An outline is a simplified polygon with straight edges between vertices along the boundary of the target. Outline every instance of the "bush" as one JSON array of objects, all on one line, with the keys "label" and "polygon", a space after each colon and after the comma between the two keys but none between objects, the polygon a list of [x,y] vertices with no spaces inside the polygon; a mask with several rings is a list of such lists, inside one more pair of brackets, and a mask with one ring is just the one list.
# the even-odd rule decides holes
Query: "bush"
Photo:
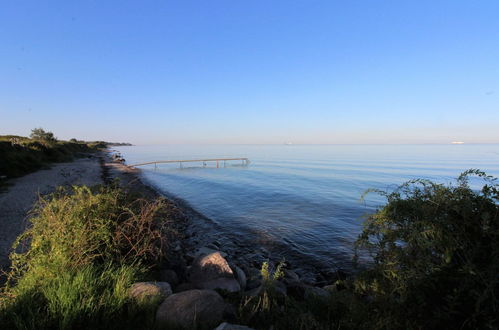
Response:
[{"label": "bush", "polygon": [[[409,181],[390,194],[382,193],[388,200],[387,205],[366,220],[364,229],[357,242],[357,254],[367,250],[373,257],[374,263],[371,269],[361,274],[355,282],[358,292],[372,298],[370,318],[376,328],[498,328],[499,266],[499,193],[495,179],[477,170],[468,170],[457,179],[457,184],[447,186],[424,180]],[[469,187],[469,178],[473,174],[486,181],[480,192]]]},{"label": "bush", "polygon": [[70,161],[82,153],[95,152],[103,146],[90,145],[85,143],[74,143],[62,141],[56,141],[36,140],[23,137],[13,136],[0,136],[0,181],[3,176],[8,178],[21,176],[44,167],[48,164],[55,162],[59,162]]},{"label": "bush", "polygon": [[137,306],[128,298],[127,290],[133,282],[146,279],[148,270],[159,262],[167,250],[168,240],[174,233],[166,205],[162,200],[151,202],[139,199],[130,200],[122,190],[112,187],[105,187],[96,192],[87,187],[74,187],[69,191],[61,190],[49,198],[41,200],[31,221],[31,227],[17,239],[11,256],[12,268],[8,276],[8,283],[2,290],[0,297],[0,328],[62,328],[146,328],[152,325],[150,306]]},{"label": "bush", "polygon": [[30,136],[31,139],[40,140],[51,142],[53,142],[57,141],[57,140],[52,132],[46,132],[44,129],[40,128],[34,128],[36,129],[32,129]]}]

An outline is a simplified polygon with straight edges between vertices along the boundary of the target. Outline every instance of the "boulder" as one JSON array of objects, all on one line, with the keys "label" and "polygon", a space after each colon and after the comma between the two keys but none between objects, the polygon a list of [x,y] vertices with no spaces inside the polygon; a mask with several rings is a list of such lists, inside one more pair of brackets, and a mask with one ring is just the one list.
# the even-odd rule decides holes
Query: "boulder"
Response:
[{"label": "boulder", "polygon": [[175,287],[179,282],[178,276],[177,276],[176,272],[170,269],[164,269],[160,270],[160,279],[165,282],[168,282],[171,286]]},{"label": "boulder", "polygon": [[234,272],[236,276],[236,278],[242,290],[243,290],[246,288],[247,280],[246,276],[243,270],[236,265],[233,265],[231,268]]},{"label": "boulder", "polygon": [[215,329],[213,330],[255,330],[252,328],[250,328],[246,326],[240,325],[232,324],[225,322],[221,324]]},{"label": "boulder", "polygon": [[249,290],[254,289],[258,287],[262,284],[262,278],[260,270],[255,268],[250,268],[248,269],[247,270],[247,275],[248,273],[246,284],[246,290]]},{"label": "boulder", "polygon": [[295,283],[300,282],[299,276],[293,271],[284,269],[284,275],[283,282],[287,285],[289,285]]},{"label": "boulder", "polygon": [[189,329],[194,328],[198,325],[209,326],[214,326],[222,320],[225,304],[222,297],[216,292],[212,290],[190,290],[170,295],[159,307],[156,313],[156,327],[159,329],[167,329],[170,327],[180,327]]},{"label": "boulder", "polygon": [[154,301],[161,302],[167,297],[172,294],[172,290],[170,284],[166,282],[137,282],[132,285],[129,291],[129,296],[141,302],[150,301]]},{"label": "boulder", "polygon": [[216,249],[212,249],[208,247],[204,246],[204,247],[199,248],[194,251],[187,253],[187,256],[192,259],[194,259],[201,256],[204,256],[219,252],[223,258],[227,257],[227,253],[223,252],[224,251],[219,251]]},{"label": "boulder", "polygon": [[299,277],[295,272],[291,270],[285,269],[284,272],[285,278],[296,281],[299,281]]},{"label": "boulder", "polygon": [[198,256],[194,261],[189,271],[189,281],[194,284],[197,288],[204,289],[223,289],[232,292],[240,291],[240,284],[234,277],[234,273],[227,262],[221,254],[218,251],[210,254]]}]

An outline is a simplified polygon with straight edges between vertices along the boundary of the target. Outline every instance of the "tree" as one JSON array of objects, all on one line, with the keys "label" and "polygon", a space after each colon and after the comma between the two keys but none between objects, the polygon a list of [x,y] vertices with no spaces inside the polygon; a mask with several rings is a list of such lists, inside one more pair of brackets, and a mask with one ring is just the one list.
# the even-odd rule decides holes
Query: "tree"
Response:
[{"label": "tree", "polygon": [[48,141],[49,142],[53,142],[57,141],[57,140],[52,132],[45,131],[44,129],[40,128],[35,128],[31,130],[30,138],[38,140]]},{"label": "tree", "polygon": [[[469,170],[460,175],[456,185],[444,185],[425,180],[415,180],[407,182],[391,193],[380,192],[387,198],[387,204],[377,212],[367,218],[363,231],[356,243],[356,256],[362,251],[370,252],[374,262],[371,268],[360,275],[356,281],[357,290],[373,299],[372,318],[377,320],[377,328],[497,328],[499,311],[499,191],[495,179],[478,170]],[[472,189],[469,184],[469,178],[473,174],[486,181],[481,190]]]}]

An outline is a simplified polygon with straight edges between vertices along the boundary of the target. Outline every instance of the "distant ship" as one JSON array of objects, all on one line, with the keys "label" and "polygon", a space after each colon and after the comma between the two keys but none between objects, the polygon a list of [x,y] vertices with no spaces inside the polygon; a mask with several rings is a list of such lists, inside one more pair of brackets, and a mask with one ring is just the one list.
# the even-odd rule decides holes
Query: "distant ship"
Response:
[{"label": "distant ship", "polygon": [[451,142],[451,144],[464,144],[464,142],[460,141],[455,141]]},{"label": "distant ship", "polygon": [[288,145],[292,145],[292,142],[286,142],[283,144]]}]

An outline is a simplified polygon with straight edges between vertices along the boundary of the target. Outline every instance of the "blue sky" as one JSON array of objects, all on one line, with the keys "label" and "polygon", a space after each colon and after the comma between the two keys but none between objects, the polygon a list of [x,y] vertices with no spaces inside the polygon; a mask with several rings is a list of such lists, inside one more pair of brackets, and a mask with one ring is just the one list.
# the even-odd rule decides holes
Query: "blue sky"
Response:
[{"label": "blue sky", "polygon": [[42,127],[52,131],[60,138],[96,139],[137,143],[397,143],[499,142],[499,1],[310,1],[186,1],[16,1],[0,1],[0,134],[28,135],[32,127]]}]

